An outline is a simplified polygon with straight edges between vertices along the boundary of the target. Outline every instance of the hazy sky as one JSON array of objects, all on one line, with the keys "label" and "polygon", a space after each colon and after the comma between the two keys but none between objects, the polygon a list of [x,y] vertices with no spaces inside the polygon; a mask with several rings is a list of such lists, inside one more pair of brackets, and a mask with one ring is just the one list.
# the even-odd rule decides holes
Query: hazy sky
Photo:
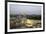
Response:
[{"label": "hazy sky", "polygon": [[41,6],[37,6],[31,5],[20,5],[14,4],[10,4],[9,9],[10,7],[10,14],[16,14],[14,15],[18,14],[22,14],[31,15],[35,14],[33,15],[40,15],[41,13]]}]

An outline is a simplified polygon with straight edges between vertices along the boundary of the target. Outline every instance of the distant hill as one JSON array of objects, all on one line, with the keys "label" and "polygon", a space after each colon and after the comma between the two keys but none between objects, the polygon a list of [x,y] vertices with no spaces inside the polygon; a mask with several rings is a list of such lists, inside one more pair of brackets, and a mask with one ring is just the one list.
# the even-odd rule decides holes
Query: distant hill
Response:
[{"label": "distant hill", "polygon": [[28,19],[36,19],[40,20],[41,19],[41,15],[10,15],[10,17],[17,17],[15,18],[20,17],[21,18],[26,17]]}]

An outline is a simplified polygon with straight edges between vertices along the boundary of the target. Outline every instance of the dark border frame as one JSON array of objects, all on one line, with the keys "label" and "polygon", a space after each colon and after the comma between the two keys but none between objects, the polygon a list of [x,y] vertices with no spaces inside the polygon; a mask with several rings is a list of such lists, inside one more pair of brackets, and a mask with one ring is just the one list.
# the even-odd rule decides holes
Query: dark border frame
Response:
[{"label": "dark border frame", "polygon": [[[5,1],[5,34],[10,33],[21,33],[32,32],[41,32],[45,31],[45,3],[41,2],[34,2],[22,1]],[[7,2],[12,2],[23,3],[28,3],[39,4],[43,4],[43,30],[39,30],[31,31],[26,31],[14,32],[7,32]]]}]

